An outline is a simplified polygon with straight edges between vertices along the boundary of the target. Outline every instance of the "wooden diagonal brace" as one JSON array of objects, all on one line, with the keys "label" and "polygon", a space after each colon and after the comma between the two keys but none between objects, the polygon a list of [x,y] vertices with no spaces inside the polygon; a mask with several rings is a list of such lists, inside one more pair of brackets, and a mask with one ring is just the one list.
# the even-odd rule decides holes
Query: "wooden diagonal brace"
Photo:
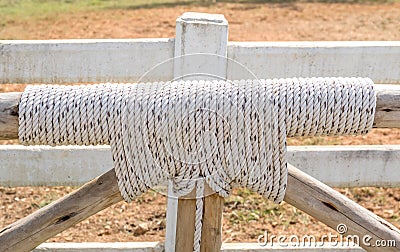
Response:
[{"label": "wooden diagonal brace", "polygon": [[87,183],[77,190],[44,207],[0,230],[0,251],[29,251],[45,241],[66,229],[104,209],[122,200],[117,184],[117,180],[114,169],[111,170]]},{"label": "wooden diagonal brace", "polygon": [[[288,179],[288,184],[285,196],[284,201],[294,206],[335,230],[339,224],[345,224],[348,230],[343,236],[356,235],[360,238],[360,246],[369,251],[399,251],[400,247],[400,230],[388,222],[379,217],[323,183],[301,171],[295,167],[289,164],[288,167],[289,174]],[[369,246],[363,243],[362,238],[366,235],[370,236],[369,242],[372,246],[376,240],[394,240],[397,247],[384,248]]]}]

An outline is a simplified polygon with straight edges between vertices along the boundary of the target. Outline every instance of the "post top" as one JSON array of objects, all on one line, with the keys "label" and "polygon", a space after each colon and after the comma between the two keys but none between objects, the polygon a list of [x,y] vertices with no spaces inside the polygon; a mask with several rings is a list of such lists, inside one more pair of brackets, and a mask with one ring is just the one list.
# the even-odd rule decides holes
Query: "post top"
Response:
[{"label": "post top", "polygon": [[190,12],[186,12],[181,15],[181,16],[177,18],[177,22],[197,23],[211,23],[221,25],[227,25],[228,23],[223,14],[212,14],[208,13]]}]

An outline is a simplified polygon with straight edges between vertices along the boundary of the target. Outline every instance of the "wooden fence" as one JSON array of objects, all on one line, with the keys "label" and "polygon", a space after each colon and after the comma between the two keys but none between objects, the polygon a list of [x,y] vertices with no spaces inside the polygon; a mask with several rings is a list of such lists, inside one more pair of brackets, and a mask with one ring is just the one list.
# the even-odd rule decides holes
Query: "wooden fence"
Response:
[{"label": "wooden fence", "polygon": [[[400,58],[400,41],[388,42],[227,42],[228,24],[223,15],[213,15],[186,13],[177,20],[176,39],[125,39],[93,40],[9,41],[0,41],[0,83],[82,83],[105,82],[169,81],[180,75],[190,72],[194,66],[181,56],[202,53],[217,55],[202,67],[206,70],[229,79],[256,78],[317,77],[330,77],[334,76],[349,77],[358,76],[369,77],[377,84],[387,84],[379,86],[382,107],[376,118],[375,127],[400,127],[400,84]],[[109,147],[28,147],[5,145],[0,147],[0,186],[79,185],[109,170],[112,165]],[[325,146],[289,147],[289,162],[328,185],[337,187],[372,186],[400,187],[400,145],[384,146]],[[178,203],[169,200],[167,216],[167,240],[164,250],[172,252],[176,245],[176,232],[168,230],[176,230]],[[253,244],[246,247],[227,249],[230,245],[225,245],[224,251],[265,251],[254,247]],[[4,131],[7,123],[0,117],[0,128]],[[123,251],[123,246],[119,249],[105,249],[108,245],[104,245],[104,251]],[[151,250],[141,249],[136,251],[153,251],[154,244],[147,244]],[[66,251],[55,247],[67,245],[53,245],[52,251]],[[340,248],[344,251],[361,251],[361,249]],[[48,245],[44,244],[36,250],[41,251]],[[0,98],[0,105],[4,101]],[[92,251],[89,247],[85,251]]]}]

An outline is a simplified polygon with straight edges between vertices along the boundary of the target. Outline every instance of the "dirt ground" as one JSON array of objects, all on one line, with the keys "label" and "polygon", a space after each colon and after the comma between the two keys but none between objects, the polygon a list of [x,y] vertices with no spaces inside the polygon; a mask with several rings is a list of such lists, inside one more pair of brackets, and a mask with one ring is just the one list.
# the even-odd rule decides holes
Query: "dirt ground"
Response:
[{"label": "dirt ground", "polygon": [[287,3],[258,4],[250,3],[237,4],[231,3],[220,3],[208,6],[194,5],[177,5],[173,7],[150,8],[126,10],[118,9],[99,12],[90,12],[48,16],[38,20],[23,19],[15,20],[0,27],[0,39],[56,39],[79,38],[111,38],[174,37],[175,31],[175,19],[185,11],[194,11],[224,14],[229,23],[229,40],[236,41],[265,41],[340,40],[400,40],[400,3],[373,4],[337,3],[304,3],[288,1]]},{"label": "dirt ground", "polygon": [[[197,5],[178,5],[170,7],[147,8],[124,10],[120,9],[46,16],[36,20],[22,19],[8,22],[0,27],[0,39],[56,39],[79,38],[132,38],[155,37],[173,37],[175,32],[175,19],[185,11],[193,11],[223,13],[229,21],[230,41],[253,41],[352,40],[400,40],[400,3],[362,3],[321,3],[288,2],[263,4],[247,3],[242,4],[228,3],[219,3],[207,6]],[[166,198],[155,192],[150,192],[131,203],[119,203],[93,216],[49,240],[62,242],[75,241],[163,241],[165,233],[165,220]],[[225,202],[223,225],[223,242],[236,242],[240,241],[257,242],[257,237],[266,230],[272,234],[306,234],[319,236],[332,232],[327,227],[286,203],[275,205],[246,190],[236,190]],[[3,227],[43,206],[75,189],[70,187],[46,187],[8,188],[0,187],[0,227]],[[339,191],[400,228],[400,189],[374,188],[356,188],[354,189],[339,189]],[[400,144],[400,130],[388,129],[373,130],[368,136],[325,138],[298,138],[289,140],[289,144],[315,145],[320,144]],[[22,90],[24,85],[0,85],[0,92]]]}]

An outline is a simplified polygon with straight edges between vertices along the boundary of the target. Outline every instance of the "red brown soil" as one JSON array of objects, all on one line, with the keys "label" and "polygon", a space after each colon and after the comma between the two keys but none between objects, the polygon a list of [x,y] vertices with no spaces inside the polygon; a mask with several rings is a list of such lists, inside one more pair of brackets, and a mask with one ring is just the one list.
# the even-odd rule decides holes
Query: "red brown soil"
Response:
[{"label": "red brown soil", "polygon": [[[185,11],[193,11],[223,13],[229,21],[230,41],[248,41],[343,40],[400,40],[400,3],[369,4],[339,3],[305,3],[293,2],[270,4],[245,4],[223,3],[207,6],[189,5],[178,5],[173,7],[148,8],[125,10],[106,10],[99,12],[74,13],[44,17],[37,20],[25,19],[6,23],[0,30],[0,39],[56,39],[79,38],[132,38],[155,37],[174,37],[175,29],[175,19]],[[49,240],[62,242],[75,241],[163,241],[165,233],[165,197],[152,191],[130,203],[119,203],[93,216]],[[225,242],[242,241],[257,242],[257,236],[266,230],[273,234],[306,234],[319,236],[331,232],[328,228],[302,212],[287,204],[277,206],[246,190],[235,190],[232,196],[225,201],[223,228],[223,238]],[[70,187],[44,187],[8,188],[0,187],[0,227],[3,227],[75,189]],[[400,189],[367,188],[341,189],[339,191],[400,228]],[[289,140],[291,144],[400,144],[400,130],[388,129],[373,130],[368,136],[352,137],[322,138],[298,138]],[[0,92],[22,90],[24,85],[0,85]],[[146,227],[145,232],[137,227],[141,224]]]},{"label": "red brown soil", "polygon": [[262,41],[343,40],[400,40],[400,3],[361,4],[347,3],[306,3],[292,2],[290,3],[260,4],[246,3],[248,4],[219,3],[211,6],[185,5],[170,7],[124,10],[118,9],[99,12],[90,12],[48,16],[36,21],[22,19],[8,23],[4,27],[0,27],[0,39],[52,39],[87,38],[133,38],[174,37],[175,31],[175,19],[185,11],[194,11],[224,14],[229,22],[229,39],[233,41]]}]

